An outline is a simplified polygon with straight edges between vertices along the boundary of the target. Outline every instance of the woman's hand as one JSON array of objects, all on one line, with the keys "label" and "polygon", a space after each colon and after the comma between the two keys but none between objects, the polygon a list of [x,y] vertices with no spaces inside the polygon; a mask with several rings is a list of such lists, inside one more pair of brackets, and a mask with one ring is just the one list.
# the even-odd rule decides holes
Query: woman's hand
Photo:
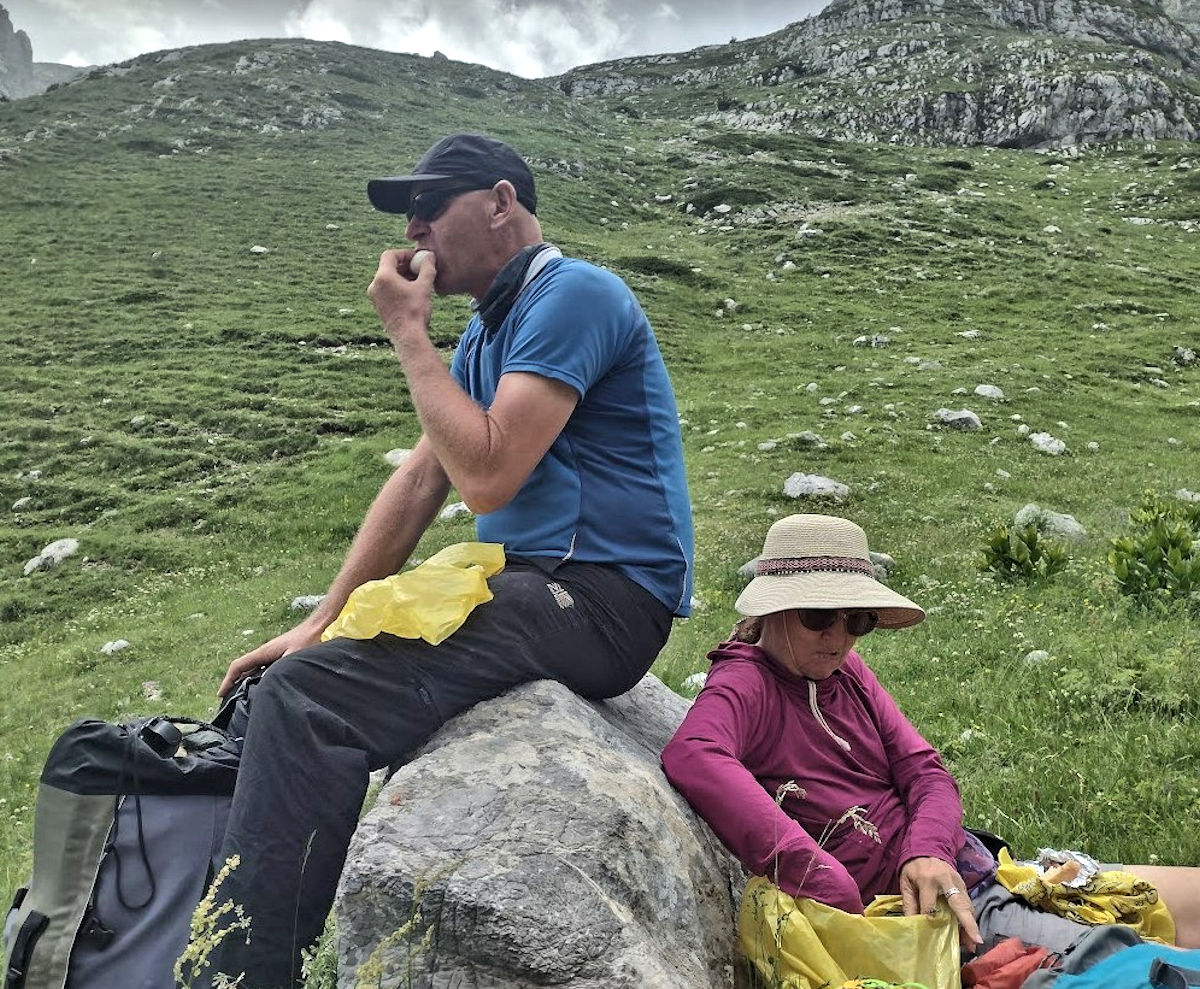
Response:
[{"label": "woman's hand", "polygon": [[969,949],[978,948],[982,941],[963,879],[949,863],[935,857],[918,857],[909,860],[903,865],[900,875],[900,890],[905,914],[936,913],[939,898],[944,898],[957,919],[962,933],[962,940]]}]

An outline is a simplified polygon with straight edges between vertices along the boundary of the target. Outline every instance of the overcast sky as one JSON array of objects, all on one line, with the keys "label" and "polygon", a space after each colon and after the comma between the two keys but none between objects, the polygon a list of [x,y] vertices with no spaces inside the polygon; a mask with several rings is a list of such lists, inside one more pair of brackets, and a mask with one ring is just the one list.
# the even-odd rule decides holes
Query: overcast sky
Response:
[{"label": "overcast sky", "polygon": [[34,60],[82,65],[122,61],[147,51],[257,37],[297,37],[336,41],[427,56],[438,50],[456,60],[476,62],[528,77],[552,76],[570,67],[629,55],[686,50],[696,46],[764,35],[819,11],[828,0],[407,0],[87,0],[1,0],[17,30],[24,30],[31,38]]}]

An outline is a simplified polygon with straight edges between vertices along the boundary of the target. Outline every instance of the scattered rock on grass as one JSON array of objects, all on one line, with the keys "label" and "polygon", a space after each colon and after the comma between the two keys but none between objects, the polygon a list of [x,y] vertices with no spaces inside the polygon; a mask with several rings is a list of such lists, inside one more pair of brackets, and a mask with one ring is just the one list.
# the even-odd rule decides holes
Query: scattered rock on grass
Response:
[{"label": "scattered rock on grass", "polygon": [[896,566],[895,560],[888,554],[874,551],[870,551],[869,555],[874,568],[874,573],[877,580],[884,581],[889,577]]},{"label": "scattered rock on grass", "polygon": [[998,401],[1004,401],[1005,397],[1004,392],[998,386],[986,384],[979,384],[974,390],[974,395]]},{"label": "scattered rock on grass", "polygon": [[103,654],[110,655],[122,651],[131,647],[131,643],[123,638],[106,642],[99,648],[99,652]]},{"label": "scattered rock on grass", "polygon": [[940,407],[933,415],[933,419],[941,424],[960,431],[977,431],[983,428],[981,421],[975,413],[967,409],[955,410]]},{"label": "scattered rock on grass", "polygon": [[324,600],[325,595],[303,595],[292,598],[290,607],[293,612],[310,612],[316,609],[320,603]]},{"label": "scattered rock on grass", "polygon": [[1031,666],[1038,665],[1046,661],[1050,658],[1049,652],[1044,650],[1033,650],[1026,654],[1024,658],[1025,664]]},{"label": "scattered rock on grass", "polygon": [[1031,524],[1041,533],[1065,539],[1074,542],[1079,542],[1085,538],[1086,530],[1073,516],[1047,510],[1034,503],[1030,503],[1018,510],[1014,517],[1014,525],[1023,528]]},{"label": "scattered rock on grass", "polygon": [[28,561],[24,568],[24,575],[27,576],[38,570],[50,569],[61,564],[64,560],[78,552],[79,545],[78,541],[72,538],[64,538],[50,543],[36,556]]},{"label": "scattered rock on grass", "polygon": [[827,443],[822,436],[810,430],[806,430],[796,434],[789,435],[789,439],[797,446],[803,448],[823,449],[827,447]]},{"label": "scattered rock on grass", "polygon": [[849,496],[850,490],[848,486],[829,478],[817,475],[808,475],[798,472],[790,476],[785,482],[783,488],[784,494],[793,498],[811,497],[816,498],[830,498],[838,502],[843,501]]},{"label": "scattered rock on grass", "polygon": [[413,451],[405,448],[397,448],[391,450],[384,454],[384,458],[388,463],[394,467],[398,467],[406,461]]},{"label": "scattered rock on grass", "polygon": [[27,496],[20,498],[12,504],[11,509],[13,511],[20,511],[28,507],[32,504],[33,500],[32,496]]},{"label": "scattered rock on grass", "polygon": [[1034,433],[1029,437],[1032,444],[1040,451],[1055,456],[1061,455],[1066,452],[1066,443],[1056,438],[1050,434],[1045,432]]}]

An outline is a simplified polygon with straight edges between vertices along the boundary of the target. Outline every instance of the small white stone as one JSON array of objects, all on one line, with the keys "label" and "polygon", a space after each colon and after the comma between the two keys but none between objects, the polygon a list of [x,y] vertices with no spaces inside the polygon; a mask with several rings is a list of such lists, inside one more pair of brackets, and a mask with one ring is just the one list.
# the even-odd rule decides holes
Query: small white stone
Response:
[{"label": "small white stone", "polygon": [[385,461],[394,467],[398,467],[406,461],[413,451],[406,448],[397,448],[391,450],[384,454]]},{"label": "small white stone", "polygon": [[116,639],[118,640],[109,641],[105,643],[99,648],[99,652],[103,654],[110,655],[122,651],[131,647],[131,643],[124,639]]},{"label": "small white stone", "polygon": [[1031,443],[1040,451],[1056,457],[1066,452],[1066,444],[1062,441],[1045,432],[1031,434],[1030,439]]},{"label": "small white stone", "polygon": [[450,520],[464,514],[471,514],[470,510],[464,502],[456,502],[444,508],[439,514],[439,518],[443,520]]},{"label": "small white stone", "polygon": [[250,252],[259,255],[270,254],[270,249],[261,245],[255,245],[250,248]]},{"label": "small white stone", "polygon": [[975,395],[997,401],[1004,401],[1005,397],[1003,391],[998,386],[986,384],[979,384],[974,390]]},{"label": "small white stone", "polygon": [[1095,441],[1091,441],[1087,443],[1086,448],[1091,452],[1097,452],[1100,448],[1099,443]]},{"label": "small white stone", "polygon": [[312,612],[324,599],[325,595],[303,595],[292,598],[290,607],[293,612]]},{"label": "small white stone", "polygon": [[705,672],[697,672],[686,677],[681,685],[681,689],[687,694],[694,697],[704,687],[708,674]]},{"label": "small white stone", "polygon": [[33,501],[32,496],[26,496],[19,499],[12,504],[11,509],[13,511],[20,511],[31,505]]}]

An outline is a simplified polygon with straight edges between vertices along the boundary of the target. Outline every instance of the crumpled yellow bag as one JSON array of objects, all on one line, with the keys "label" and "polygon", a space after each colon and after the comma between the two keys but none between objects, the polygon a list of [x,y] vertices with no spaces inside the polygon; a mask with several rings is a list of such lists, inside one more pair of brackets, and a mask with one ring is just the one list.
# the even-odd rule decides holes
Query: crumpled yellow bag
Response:
[{"label": "crumpled yellow bag", "polygon": [[382,632],[406,638],[420,638],[433,645],[441,643],[460,627],[475,607],[493,599],[485,579],[503,570],[505,562],[503,544],[470,542],[448,546],[414,568],[379,580],[366,582],[351,593],[340,614],[322,633],[322,642],[337,637],[368,639]]},{"label": "crumpled yellow bag", "polygon": [[1072,887],[1060,882],[1046,882],[1034,866],[1014,862],[1006,850],[1001,849],[996,879],[1012,893],[1024,899],[1038,909],[1059,915],[1080,923],[1094,925],[1119,923],[1131,927],[1143,938],[1167,944],[1175,944],[1176,929],[1172,916],[1152,883],[1125,871],[1109,870],[1098,872],[1081,886]]},{"label": "crumpled yellow bag", "polygon": [[900,896],[876,896],[863,915],[850,914],[810,899],[791,897],[760,876],[749,882],[740,907],[739,930],[743,952],[769,985],[787,989],[820,989],[870,979],[902,984],[914,984],[931,989],[961,989],[958,924],[950,909],[940,902],[936,915],[903,916]]}]

